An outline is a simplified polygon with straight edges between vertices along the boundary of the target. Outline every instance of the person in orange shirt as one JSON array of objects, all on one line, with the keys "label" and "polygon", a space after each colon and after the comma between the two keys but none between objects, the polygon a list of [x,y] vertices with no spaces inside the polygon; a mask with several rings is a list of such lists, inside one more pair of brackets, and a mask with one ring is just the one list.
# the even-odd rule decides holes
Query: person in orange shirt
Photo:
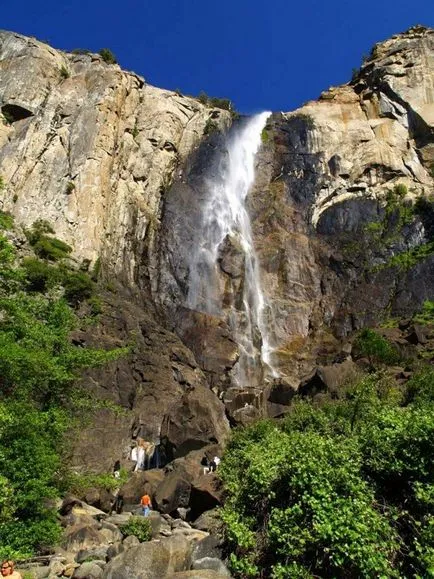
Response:
[{"label": "person in orange shirt", "polygon": [[151,500],[148,494],[144,494],[141,499],[141,503],[143,514],[145,517],[149,516],[150,510],[152,507]]}]

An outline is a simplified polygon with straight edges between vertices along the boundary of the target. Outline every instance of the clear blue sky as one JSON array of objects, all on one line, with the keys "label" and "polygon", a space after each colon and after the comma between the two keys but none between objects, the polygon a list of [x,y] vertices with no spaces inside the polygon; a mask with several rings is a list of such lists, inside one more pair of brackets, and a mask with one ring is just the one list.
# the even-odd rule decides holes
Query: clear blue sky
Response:
[{"label": "clear blue sky", "polygon": [[288,111],[317,96],[327,87],[348,81],[354,68],[359,66],[363,55],[369,52],[373,44],[418,23],[434,27],[434,0],[378,0],[371,2],[352,0],[268,0],[222,0],[212,3],[206,0],[104,0],[53,0],[9,2],[3,1],[0,27],[36,37],[60,49],[86,48],[96,52],[103,47],[108,47],[114,52],[123,68],[140,73],[151,84],[196,95],[203,89],[209,95],[230,98],[240,112],[251,113],[266,109]]}]

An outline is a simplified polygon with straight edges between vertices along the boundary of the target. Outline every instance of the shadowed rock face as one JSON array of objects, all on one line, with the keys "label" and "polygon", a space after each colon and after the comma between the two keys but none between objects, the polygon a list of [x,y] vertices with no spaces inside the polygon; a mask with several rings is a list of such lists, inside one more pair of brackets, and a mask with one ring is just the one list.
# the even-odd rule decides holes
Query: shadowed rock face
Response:
[{"label": "shadowed rock face", "polygon": [[[388,192],[401,183],[409,191],[396,205],[433,193],[434,137],[434,31],[419,27],[379,44],[350,84],[331,88],[293,113],[274,113],[268,120],[261,149],[256,157],[256,180],[247,200],[264,290],[271,304],[270,328],[280,377],[253,389],[231,390],[229,376],[239,358],[237,345],[223,318],[189,310],[186,306],[189,280],[188,256],[194,249],[195,224],[204,198],[207,176],[218,170],[218,159],[224,152],[223,132],[232,124],[229,112],[203,106],[195,100],[149,86],[141,77],[104,63],[98,55],[69,55],[22,36],[0,31],[0,108],[11,123],[0,123],[0,172],[7,187],[2,191],[1,208],[10,212],[26,227],[42,216],[53,223],[57,236],[73,246],[76,260],[101,258],[103,276],[119,280],[128,291],[121,290],[109,306],[100,327],[86,333],[86,343],[117,344],[133,329],[139,341],[132,357],[86,375],[88,387],[126,409],[126,417],[98,413],[90,430],[83,431],[74,460],[105,470],[119,457],[133,432],[152,439],[161,431],[173,456],[223,440],[228,428],[221,397],[232,420],[243,423],[265,414],[280,415],[291,401],[291,390],[314,374],[316,367],[333,363],[340,353],[342,342],[354,331],[387,315],[409,315],[427,299],[433,299],[434,259],[432,253],[408,267],[396,267],[391,259],[433,240],[433,215],[421,214],[403,223],[398,208],[391,209]],[[219,257],[219,297],[224,308],[242,296],[244,263],[235,239],[227,239]],[[207,136],[210,118],[219,130]],[[108,457],[98,458],[100,444],[104,443]]]}]

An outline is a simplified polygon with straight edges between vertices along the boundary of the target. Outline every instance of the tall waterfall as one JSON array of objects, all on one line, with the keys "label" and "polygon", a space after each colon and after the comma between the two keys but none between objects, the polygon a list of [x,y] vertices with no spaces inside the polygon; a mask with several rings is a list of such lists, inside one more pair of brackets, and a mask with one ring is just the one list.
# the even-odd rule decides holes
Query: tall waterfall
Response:
[{"label": "tall waterfall", "polygon": [[271,363],[271,347],[267,317],[270,309],[262,290],[258,261],[254,246],[250,219],[246,207],[246,198],[254,180],[254,166],[255,156],[261,144],[261,134],[270,113],[264,112],[253,117],[236,129],[228,139],[226,154],[220,158],[216,170],[206,180],[206,193],[201,215],[201,223],[197,224],[197,243],[195,251],[190,260],[189,288],[187,302],[188,307],[215,315],[221,315],[223,310],[222,297],[227,289],[227,281],[222,280],[221,256],[229,251],[234,255],[240,270],[233,275],[232,286],[233,303],[224,305],[227,320],[239,345],[240,355],[233,378],[239,386],[249,386],[258,374],[258,368],[264,368],[269,373],[276,375]]}]

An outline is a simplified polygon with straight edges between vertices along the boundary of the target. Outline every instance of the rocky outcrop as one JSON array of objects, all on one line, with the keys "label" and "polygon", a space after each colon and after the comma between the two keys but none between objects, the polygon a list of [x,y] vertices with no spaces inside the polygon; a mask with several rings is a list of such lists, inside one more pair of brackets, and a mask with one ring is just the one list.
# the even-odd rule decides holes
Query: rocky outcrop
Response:
[{"label": "rocky outcrop", "polygon": [[192,450],[206,447],[211,444],[224,443],[229,429],[223,404],[210,389],[203,373],[191,353],[174,334],[164,329],[147,313],[145,304],[139,305],[129,301],[127,296],[117,293],[107,292],[104,297],[101,324],[89,331],[77,332],[73,338],[83,345],[110,347],[123,343],[131,343],[131,354],[112,362],[103,369],[90,371],[83,379],[88,388],[102,401],[101,408],[93,410],[91,425],[75,434],[74,449],[71,462],[74,467],[109,472],[117,459],[130,470],[133,464],[128,458],[132,437],[141,437],[147,440],[160,442],[159,459],[162,466],[177,457],[186,455]]},{"label": "rocky outcrop", "polygon": [[[224,440],[228,430],[225,411],[233,423],[247,423],[265,414],[283,415],[300,383],[307,389],[336,380],[323,369],[342,365],[353,332],[386,316],[409,316],[434,294],[434,215],[414,209],[414,202],[432,194],[434,154],[434,30],[415,27],[378,45],[349,84],[331,88],[295,112],[270,115],[256,159],[256,180],[247,200],[263,288],[270,306],[268,321],[278,376],[273,379],[260,367],[254,384],[232,384],[240,349],[224,315],[202,313],[188,308],[189,257],[194,250],[196,225],[206,193],[207,179],[221,169],[226,147],[225,131],[237,129],[229,112],[205,106],[195,99],[149,86],[142,78],[105,63],[99,55],[71,55],[13,33],[0,32],[0,106],[6,121],[0,124],[0,173],[5,184],[1,199],[2,209],[13,213],[18,223],[26,227],[42,215],[54,224],[56,235],[73,246],[75,262],[101,260],[104,307],[100,325],[76,336],[82,343],[103,345],[134,344],[129,357],[85,375],[85,385],[107,402],[105,409],[96,410],[90,427],[81,432],[71,461],[75,466],[109,471],[116,459],[125,459],[132,435],[164,442],[165,461]],[[237,238],[226,239],[218,260],[219,299],[224,309],[242,299],[244,263]],[[114,413],[112,404],[124,410]]]}]

